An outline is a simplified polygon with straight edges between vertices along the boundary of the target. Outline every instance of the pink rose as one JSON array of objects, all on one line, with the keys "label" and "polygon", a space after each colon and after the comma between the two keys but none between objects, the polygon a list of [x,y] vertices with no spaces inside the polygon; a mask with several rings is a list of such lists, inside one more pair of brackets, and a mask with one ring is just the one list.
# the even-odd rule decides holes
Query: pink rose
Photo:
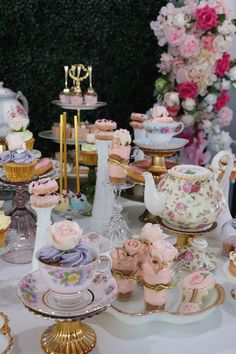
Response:
[{"label": "pink rose", "polygon": [[194,99],[197,97],[198,93],[198,87],[196,83],[190,82],[182,82],[184,83],[179,83],[176,90],[183,99],[191,98]]},{"label": "pink rose", "polygon": [[215,8],[208,6],[210,5],[204,5],[206,6],[196,9],[195,14],[196,24],[198,28],[199,29],[205,31],[210,30],[216,27],[218,24],[217,18],[217,14]]},{"label": "pink rose", "polygon": [[184,27],[182,27],[180,28],[172,26],[174,27],[166,27],[164,31],[166,39],[170,45],[175,46],[173,47],[178,46],[183,43],[183,42],[185,39],[185,31]]},{"label": "pink rose", "polygon": [[231,58],[229,53],[224,53],[221,59],[219,59],[216,63],[215,68],[215,72],[218,77],[223,78],[226,72],[228,72],[230,69]]},{"label": "pink rose", "polygon": [[227,95],[228,90],[221,90],[221,94],[220,95],[217,99],[216,103],[215,103],[214,107],[216,111],[220,111],[224,106],[226,106],[230,99],[229,95]]},{"label": "pink rose", "polygon": [[177,116],[178,113],[180,109],[180,106],[178,105],[174,105],[172,106],[166,106],[166,110],[167,109],[169,114],[171,114],[169,115],[173,117]]},{"label": "pink rose", "polygon": [[185,260],[189,262],[192,262],[194,258],[194,257],[193,253],[189,251],[186,251],[182,253],[178,256],[178,260],[180,260],[178,261]]},{"label": "pink rose", "polygon": [[209,51],[214,53],[215,52],[213,46],[213,44],[215,37],[214,35],[208,35],[204,37],[203,38],[203,43],[204,49],[208,50]]},{"label": "pink rose", "polygon": [[218,121],[221,127],[228,126],[231,122],[233,118],[233,112],[230,108],[226,107],[223,107],[220,111],[219,110]]},{"label": "pink rose", "polygon": [[198,54],[199,52],[200,47],[200,43],[198,39],[193,35],[186,35],[184,42],[179,46],[180,54],[185,58],[189,58]]},{"label": "pink rose", "polygon": [[181,210],[185,210],[186,209],[186,205],[184,203],[180,202],[179,201],[176,205],[176,208]]},{"label": "pink rose", "polygon": [[175,215],[173,211],[168,211],[167,214],[171,219],[175,219]]},{"label": "pink rose", "polygon": [[129,256],[133,256],[139,254],[142,250],[142,243],[138,240],[133,239],[129,239],[124,242],[124,246],[125,250]]},{"label": "pink rose", "polygon": [[60,250],[67,250],[72,249],[80,242],[82,235],[82,230],[76,222],[74,222],[67,220],[63,220],[65,221],[61,221],[54,223],[51,227],[50,225],[49,229],[51,236],[51,240],[55,248],[59,249]]},{"label": "pink rose", "polygon": [[197,183],[196,183],[192,185],[191,188],[191,192],[193,193],[196,192],[194,193],[199,192],[200,189],[200,185]]},{"label": "pink rose", "polygon": [[205,278],[204,277],[202,273],[195,273],[192,277],[192,279],[190,281],[191,284],[201,284]]},{"label": "pink rose", "polygon": [[187,183],[184,183],[182,187],[183,192],[188,193],[192,192],[191,191],[191,187],[192,188],[191,184]]}]

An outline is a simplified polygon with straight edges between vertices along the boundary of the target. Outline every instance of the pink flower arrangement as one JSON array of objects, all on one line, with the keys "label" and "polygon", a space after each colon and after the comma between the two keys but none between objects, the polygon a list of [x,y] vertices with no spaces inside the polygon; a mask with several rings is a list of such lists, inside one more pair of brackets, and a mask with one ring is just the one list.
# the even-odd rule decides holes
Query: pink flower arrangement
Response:
[{"label": "pink flower arrangement", "polygon": [[183,6],[175,7],[173,3],[169,3],[161,9],[156,21],[152,21],[151,25],[160,46],[168,45],[167,51],[162,54],[160,64],[158,64],[159,74],[155,84],[155,93],[158,100],[165,104],[170,114],[177,120],[181,120],[186,125],[186,132],[182,131],[182,137],[187,136],[187,131],[191,128],[190,142],[185,150],[187,161],[204,165],[210,157],[207,147],[216,152],[229,147],[232,141],[230,135],[222,130],[222,127],[229,125],[232,119],[232,112],[227,106],[229,99],[228,91],[231,85],[236,86],[236,60],[231,59],[229,51],[236,29],[236,20],[232,20],[232,12],[228,7],[225,0],[183,0]]}]

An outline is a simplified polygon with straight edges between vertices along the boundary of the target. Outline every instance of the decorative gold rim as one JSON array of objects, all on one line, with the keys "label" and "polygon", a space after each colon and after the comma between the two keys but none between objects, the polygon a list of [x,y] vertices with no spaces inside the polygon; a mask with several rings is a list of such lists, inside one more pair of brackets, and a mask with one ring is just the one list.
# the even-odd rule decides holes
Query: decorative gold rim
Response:
[{"label": "decorative gold rim", "polygon": [[4,324],[3,325],[0,329],[0,334],[9,332],[10,330],[8,325],[9,321],[8,317],[5,313],[1,312],[0,311],[0,316],[2,316],[4,320]]},{"label": "decorative gold rim", "polygon": [[3,334],[6,335],[8,338],[8,344],[7,348],[0,354],[7,354],[8,350],[9,351],[13,344],[13,338],[10,333],[10,332]]},{"label": "decorative gold rim", "polygon": [[189,316],[187,317],[198,315],[203,313],[214,307],[221,305],[222,305],[225,299],[225,291],[222,285],[216,283],[215,288],[217,292],[217,297],[213,304],[212,304],[203,310],[198,311],[193,313],[188,313],[184,314],[177,312],[166,311],[165,309],[161,310],[161,309],[146,311],[134,313],[123,311],[115,307],[115,305],[111,305],[111,308],[115,310],[117,312],[130,317],[138,317],[150,315],[154,313],[164,313],[176,316]]}]

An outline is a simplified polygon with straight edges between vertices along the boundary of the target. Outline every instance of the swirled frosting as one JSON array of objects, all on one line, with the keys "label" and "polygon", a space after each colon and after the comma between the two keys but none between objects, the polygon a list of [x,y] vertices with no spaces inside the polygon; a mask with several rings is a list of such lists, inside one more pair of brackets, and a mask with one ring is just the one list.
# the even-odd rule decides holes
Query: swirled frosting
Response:
[{"label": "swirled frosting", "polygon": [[28,164],[34,161],[35,159],[35,157],[30,151],[18,150],[16,152],[12,152],[8,150],[7,150],[0,155],[0,162],[3,164],[10,162],[14,162],[20,164]]},{"label": "swirled frosting", "polygon": [[38,257],[41,262],[48,264],[58,263],[58,265],[66,267],[73,267],[83,265],[85,265],[93,261],[93,257],[91,249],[80,242],[79,244],[72,249],[66,251],[62,251],[57,249],[53,246],[44,246],[39,252]]}]

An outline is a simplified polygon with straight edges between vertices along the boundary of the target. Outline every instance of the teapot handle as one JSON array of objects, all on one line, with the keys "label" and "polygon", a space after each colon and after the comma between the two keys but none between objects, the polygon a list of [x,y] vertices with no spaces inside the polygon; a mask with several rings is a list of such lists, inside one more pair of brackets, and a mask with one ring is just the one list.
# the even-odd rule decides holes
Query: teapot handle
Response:
[{"label": "teapot handle", "polygon": [[22,101],[22,103],[27,115],[28,115],[29,108],[27,99],[26,98],[22,93],[23,92],[19,91],[16,93],[16,97],[17,101],[18,99]]},{"label": "teapot handle", "polygon": [[218,177],[222,171],[220,160],[225,157],[227,158],[227,164],[225,170],[224,172],[223,170],[223,175],[219,183],[222,190],[225,188],[228,182],[228,180],[233,169],[234,163],[234,159],[233,154],[229,151],[228,151],[225,150],[221,151],[215,155],[212,161],[212,165],[213,171],[217,179]]}]

